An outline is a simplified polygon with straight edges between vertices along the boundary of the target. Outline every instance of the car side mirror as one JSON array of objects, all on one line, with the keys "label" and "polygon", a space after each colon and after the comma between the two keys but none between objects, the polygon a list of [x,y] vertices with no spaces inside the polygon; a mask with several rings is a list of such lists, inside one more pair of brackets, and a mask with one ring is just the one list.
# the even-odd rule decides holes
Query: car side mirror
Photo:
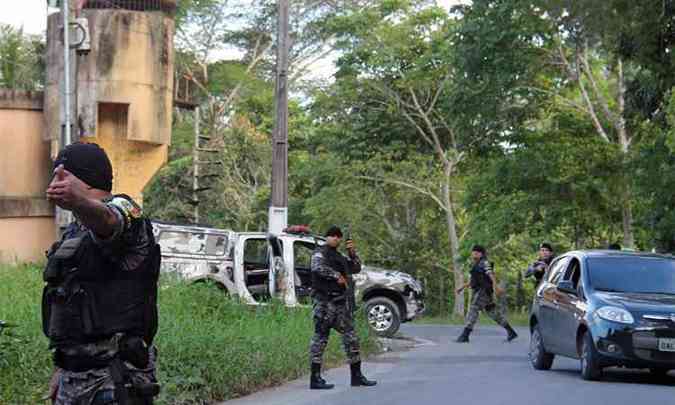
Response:
[{"label": "car side mirror", "polygon": [[577,291],[574,287],[572,281],[566,280],[564,280],[559,282],[557,288],[559,291],[571,294],[576,295],[579,293]]}]

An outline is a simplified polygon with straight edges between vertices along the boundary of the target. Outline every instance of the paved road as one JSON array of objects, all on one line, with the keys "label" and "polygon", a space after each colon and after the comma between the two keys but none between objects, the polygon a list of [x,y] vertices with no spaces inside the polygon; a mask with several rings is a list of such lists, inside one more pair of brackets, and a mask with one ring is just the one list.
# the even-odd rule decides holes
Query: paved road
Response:
[{"label": "paved road", "polygon": [[308,378],[297,380],[280,387],[228,402],[223,405],[370,405],[483,404],[489,405],[560,404],[568,405],[601,404],[621,405],[646,404],[662,405],[675,403],[675,376],[659,382],[643,371],[609,369],[603,382],[585,382],[580,379],[578,361],[557,358],[551,371],[534,371],[526,359],[529,337],[526,330],[518,330],[521,337],[511,344],[504,343],[505,332],[497,327],[480,327],[472,336],[470,344],[456,344],[451,341],[461,332],[459,327],[428,325],[403,325],[402,330],[404,335],[421,339],[422,344],[409,351],[387,353],[364,363],[364,374],[379,381],[378,386],[373,388],[353,388],[348,385],[349,373],[347,366],[331,370],[325,376],[328,381],[336,384],[336,388],[329,391],[311,391],[307,389]]}]

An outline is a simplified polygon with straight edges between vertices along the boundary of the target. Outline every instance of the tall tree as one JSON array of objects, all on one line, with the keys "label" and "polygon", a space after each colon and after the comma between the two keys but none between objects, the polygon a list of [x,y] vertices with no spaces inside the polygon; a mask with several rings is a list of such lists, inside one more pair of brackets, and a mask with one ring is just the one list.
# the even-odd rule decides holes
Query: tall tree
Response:
[{"label": "tall tree", "polygon": [[[449,270],[454,276],[455,285],[464,284],[459,245],[455,184],[458,167],[466,155],[466,149],[473,142],[455,131],[454,117],[448,114],[447,101],[453,85],[454,73],[450,61],[449,21],[447,13],[442,9],[414,3],[391,1],[335,20],[343,55],[339,60],[336,85],[354,89],[367,88],[361,93],[369,96],[368,109],[395,112],[402,121],[398,124],[407,128],[404,140],[430,153],[433,158],[420,166],[428,170],[425,176],[416,176],[411,172],[390,170],[373,175],[372,166],[361,178],[397,185],[428,198],[444,213],[450,260]],[[454,312],[461,315],[464,311],[464,300],[459,297],[454,300]]]},{"label": "tall tree", "polygon": [[0,87],[15,89],[29,90],[38,90],[42,89],[44,82],[45,65],[43,56],[45,49],[44,43],[39,36],[24,34],[23,29],[17,29],[9,25],[0,24]]},{"label": "tall tree", "polygon": [[[663,120],[663,100],[673,84],[672,67],[675,60],[671,48],[674,40],[675,8],[671,1],[633,2],[623,0],[597,1],[586,0],[571,2],[563,0],[528,1],[476,0],[469,6],[458,8],[462,17],[462,24],[469,27],[468,35],[476,40],[463,42],[474,62],[473,70],[489,73],[492,78],[509,72],[504,67],[502,58],[490,56],[490,37],[484,35],[487,26],[500,30],[518,20],[524,26],[536,26],[540,34],[534,43],[526,37],[516,41],[505,51],[515,55],[529,56],[533,51],[540,56],[535,65],[545,74],[527,84],[516,87],[507,81],[502,84],[511,89],[522,88],[522,101],[534,101],[538,98],[563,105],[584,115],[593,126],[596,136],[607,144],[608,150],[618,150],[616,158],[623,168],[616,173],[621,185],[618,191],[622,208],[622,222],[624,245],[634,246],[633,196],[629,162],[643,138],[639,128],[644,121]],[[505,34],[496,38],[502,38],[513,31],[505,30]],[[466,25],[471,20],[482,23]],[[483,81],[471,79],[479,84]]]}]

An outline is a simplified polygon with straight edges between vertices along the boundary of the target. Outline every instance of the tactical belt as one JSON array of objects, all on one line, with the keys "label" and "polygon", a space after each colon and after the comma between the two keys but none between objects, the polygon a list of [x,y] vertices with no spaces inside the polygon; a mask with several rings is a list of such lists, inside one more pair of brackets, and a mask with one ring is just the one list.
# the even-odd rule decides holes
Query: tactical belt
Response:
[{"label": "tactical belt", "polygon": [[129,377],[128,369],[117,355],[111,360],[105,361],[82,357],[57,355],[55,357],[55,363],[59,367],[69,371],[78,372],[109,367],[112,379],[115,387],[114,392],[114,399],[120,405],[134,405],[138,404],[151,405],[153,402],[152,398],[160,393],[160,385],[155,383],[134,383]]},{"label": "tactical belt", "polygon": [[317,298],[318,298],[322,300],[330,301],[332,303],[340,303],[340,301],[344,301],[346,298],[346,293],[344,292],[336,292],[333,291],[329,292],[316,292]]},{"label": "tactical belt", "polygon": [[56,350],[54,354],[54,362],[56,366],[67,371],[78,372],[83,372],[88,370],[105,368],[110,365],[110,360],[104,360],[98,359],[88,356],[84,356],[64,355],[60,350]]},{"label": "tactical belt", "polygon": [[343,295],[332,297],[330,301],[335,304],[339,304],[346,301],[346,297],[343,293]]},{"label": "tactical belt", "polygon": [[142,341],[141,337],[122,337],[117,343],[120,349],[112,359],[99,359],[90,356],[66,355],[60,350],[56,350],[54,354],[54,363],[60,368],[74,372],[80,372],[95,369],[109,368],[115,387],[114,393],[115,399],[119,405],[134,405],[139,404],[152,405],[152,397],[158,395],[160,388],[159,384],[153,383],[134,383],[130,377],[127,367],[124,365],[124,361],[128,361],[137,368],[143,368],[147,366],[149,358],[148,348],[144,344],[139,346]]}]

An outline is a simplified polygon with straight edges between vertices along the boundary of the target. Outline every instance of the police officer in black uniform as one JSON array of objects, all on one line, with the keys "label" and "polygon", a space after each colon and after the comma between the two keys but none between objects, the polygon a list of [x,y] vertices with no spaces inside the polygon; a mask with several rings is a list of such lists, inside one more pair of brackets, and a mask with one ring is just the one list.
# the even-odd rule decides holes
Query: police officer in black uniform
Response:
[{"label": "police officer in black uniform", "polygon": [[341,229],[336,226],[331,226],[326,233],[326,244],[315,251],[311,259],[312,294],[313,300],[313,316],[315,328],[315,333],[311,341],[310,348],[311,371],[310,384],[311,389],[332,389],[334,384],[328,384],[321,376],[321,370],[324,351],[327,345],[331,329],[335,329],[342,334],[344,349],[350,364],[352,386],[374,386],[377,382],[369,380],[362,374],[359,341],[354,328],[354,296],[352,275],[361,272],[361,263],[351,240],[347,241],[348,256],[346,257],[337,251],[343,236]]},{"label": "police officer in black uniform", "polygon": [[538,259],[529,266],[525,274],[524,278],[534,277],[538,286],[546,271],[555,257],[554,252],[552,246],[548,243],[541,243],[539,247],[539,255]]},{"label": "police officer in black uniform", "polygon": [[470,335],[478,319],[481,311],[485,312],[488,316],[501,326],[507,331],[507,341],[510,342],[519,336],[510,325],[505,317],[499,310],[494,300],[494,293],[501,295],[505,293],[497,284],[496,276],[493,269],[493,264],[488,260],[486,249],[480,245],[475,245],[472,249],[471,253],[472,263],[470,273],[470,281],[456,290],[458,294],[467,287],[471,287],[472,291],[472,297],[470,307],[466,319],[465,327],[462,333],[455,341],[459,343],[468,343]]},{"label": "police officer in black uniform", "polygon": [[44,272],[45,287],[42,300],[43,328],[52,349],[56,368],[50,386],[52,402],[57,405],[106,404],[132,405],[151,404],[159,389],[155,374],[156,351],[152,345],[158,326],[157,307],[157,284],[161,255],[154,238],[150,221],[143,216],[140,207],[127,195],[111,195],[113,174],[111,163],[104,151],[96,144],[75,143],[60,152],[55,162],[54,177],[46,192],[48,199],[63,209],[72,211],[75,221],[68,226],[61,240],[55,243],[48,253],[48,263]]}]

